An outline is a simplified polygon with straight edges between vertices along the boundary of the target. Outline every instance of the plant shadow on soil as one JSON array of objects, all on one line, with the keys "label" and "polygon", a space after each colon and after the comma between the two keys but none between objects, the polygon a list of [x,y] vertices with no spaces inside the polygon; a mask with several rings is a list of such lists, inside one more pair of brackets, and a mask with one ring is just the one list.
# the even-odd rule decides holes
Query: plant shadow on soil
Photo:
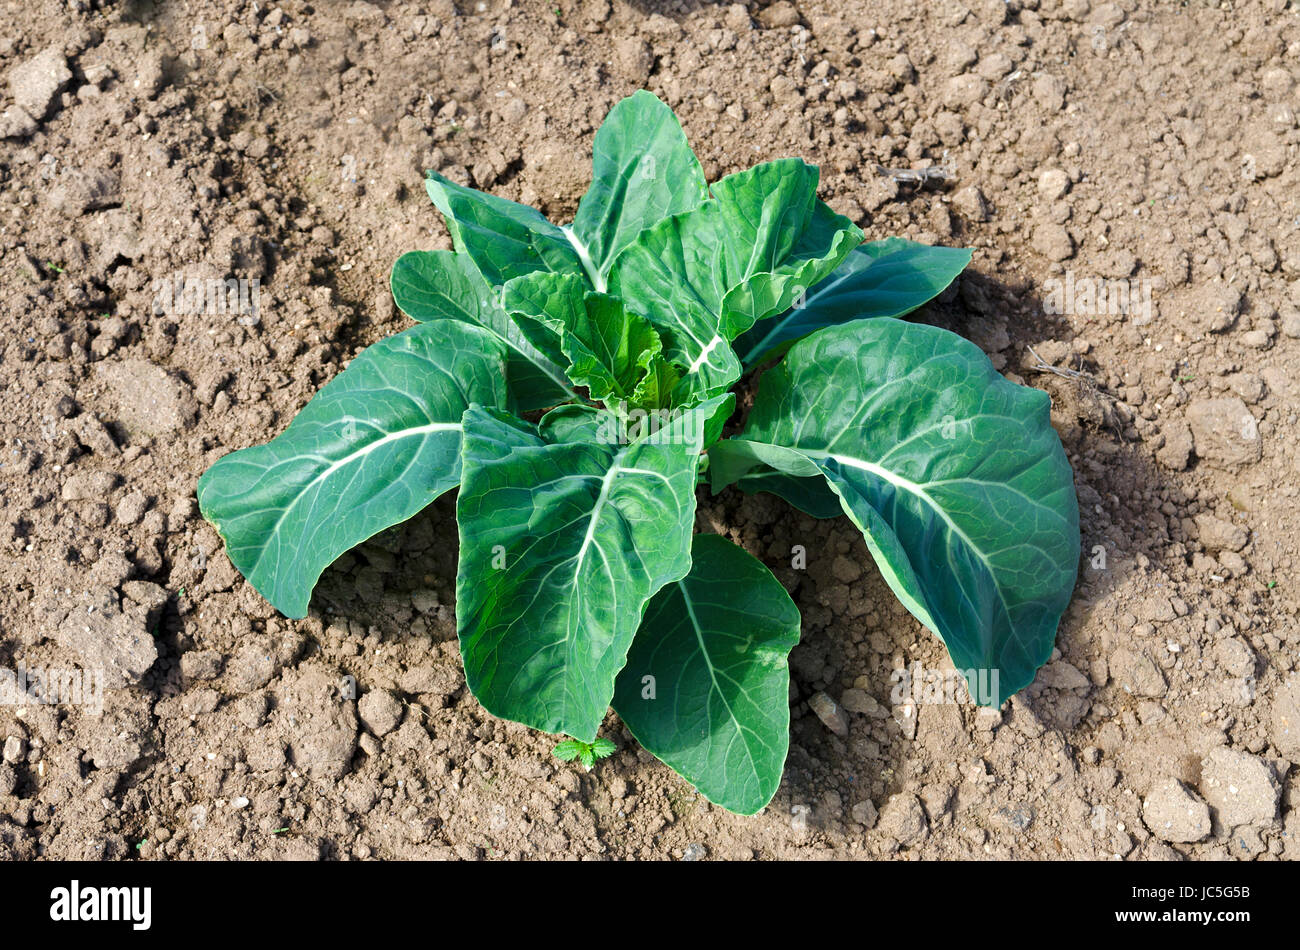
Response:
[{"label": "plant shadow on soil", "polygon": [[[784,781],[773,804],[788,811],[792,803],[815,800],[831,787],[853,795],[868,792],[878,800],[905,785],[915,741],[946,732],[953,736],[953,756],[960,754],[957,738],[974,727],[976,709],[967,702],[920,708],[917,740],[910,740],[889,711],[896,666],[918,662],[928,669],[952,668],[940,640],[907,615],[879,574],[858,531],[846,517],[817,521],[767,495],[747,496],[731,487],[715,497],[701,486],[696,530],[725,533],[769,566],[790,591],[803,616],[802,641],[791,654],[791,748]],[[1004,374],[1022,373],[1025,383],[1047,389],[1053,397],[1053,419],[1074,469],[1081,510],[1082,556],[1073,601],[1062,619],[1056,641],[1061,653],[1086,668],[1090,646],[1083,631],[1095,600],[1120,587],[1143,552],[1155,562],[1167,548],[1168,538],[1143,517],[1143,507],[1126,507],[1120,499],[1165,498],[1169,490],[1168,475],[1154,468],[1126,437],[1103,383],[1092,379],[1086,358],[1071,357],[1074,376],[1026,369],[1038,362],[1026,354],[1045,340],[1070,341],[1068,327],[1042,315],[1042,304],[1025,286],[1009,286],[970,269],[951,290],[909,318],[944,327],[981,344]],[[455,639],[454,602],[458,542],[453,491],[406,523],[385,531],[337,561],[322,577],[313,604],[326,622],[324,638],[338,620],[407,647],[408,655],[428,654],[435,662],[459,665]],[[856,716],[848,737],[835,736],[810,712],[807,700],[819,690],[836,697],[854,684],[869,693],[887,713],[872,720]],[[1081,698],[1043,684],[1041,677],[1010,701],[1024,703],[1041,722],[1068,731],[1087,710]],[[832,574],[831,563],[845,556],[860,567],[861,576],[848,585]],[[790,551],[795,543],[807,551],[807,570],[791,570]],[[448,703],[463,705],[469,694],[462,688]],[[739,405],[747,406],[746,386],[741,386]],[[1104,567],[1097,569],[1097,552],[1105,552]],[[624,730],[621,745],[634,741]]]}]

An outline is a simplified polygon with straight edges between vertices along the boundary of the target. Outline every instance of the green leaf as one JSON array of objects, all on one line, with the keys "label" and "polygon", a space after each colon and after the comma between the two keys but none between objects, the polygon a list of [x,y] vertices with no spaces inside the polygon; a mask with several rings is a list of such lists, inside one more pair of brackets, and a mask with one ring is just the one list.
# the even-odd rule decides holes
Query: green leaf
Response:
[{"label": "green leaf", "polygon": [[834,269],[862,240],[862,232],[845,217],[838,215],[823,202],[816,200],[804,230],[784,260],[770,269],[754,274],[728,292],[724,300],[724,310],[728,315],[729,338],[733,339],[757,321],[766,319],[787,309],[811,287],[832,273]]},{"label": "green leaf", "polygon": [[577,275],[537,271],[515,277],[501,287],[501,304],[509,317],[532,344],[550,360],[563,368],[568,362],[562,347],[562,331],[566,325],[575,324],[585,317],[585,307],[581,300],[589,288],[584,278]]},{"label": "green leaf", "polygon": [[546,432],[548,441],[553,443],[590,442],[610,443],[619,441],[617,433],[612,427],[613,415],[590,405],[567,405],[555,409],[544,415],[538,425]]},{"label": "green leaf", "polygon": [[734,484],[745,492],[767,492],[778,496],[811,516],[824,519],[841,516],[844,512],[838,495],[824,477],[822,471],[804,455],[793,449],[735,438],[710,448],[710,478],[716,492],[723,486]]},{"label": "green leaf", "polygon": [[607,276],[616,256],[644,230],[671,215],[696,209],[707,197],[707,185],[702,170],[674,113],[651,93],[641,90],[615,105],[596,134],[593,150],[593,182],[580,204],[571,228],[573,240],[582,247],[593,271],[602,277]]},{"label": "green leaf", "polygon": [[841,498],[842,508],[863,532],[870,550],[890,588],[919,620],[942,637],[958,671],[997,671],[997,696],[975,698],[998,705],[1029,682],[1051,654],[1058,622],[1073,589],[1079,553],[1078,511],[1070,466],[1049,420],[1048,395],[1002,379],[976,346],[945,330],[886,318],[857,321],[821,330],[795,345],[782,363],[765,373],[742,439],[721,442],[709,452],[715,491],[748,471],[776,470],[801,479],[819,471]]},{"label": "green leaf", "polygon": [[602,402],[632,402],[652,360],[660,356],[663,345],[658,333],[646,319],[627,311],[619,299],[605,294],[589,294],[585,300],[586,320],[565,334],[562,344],[570,361],[569,376],[576,384],[587,386],[592,398]]},{"label": "green leaf", "polygon": [[597,759],[601,759],[606,758],[613,754],[617,748],[613,741],[607,738],[597,738],[591,745],[593,756]]},{"label": "green leaf", "polygon": [[970,262],[972,251],[964,248],[933,247],[897,238],[890,238],[857,246],[831,274],[807,291],[802,301],[781,315],[752,327],[736,340],[734,348],[747,368],[783,352],[793,342],[821,328],[867,317],[899,317],[923,305],[943,291]]},{"label": "green leaf", "polygon": [[644,374],[628,402],[632,408],[659,409],[674,405],[673,396],[681,379],[681,370],[675,366],[659,351],[644,354],[640,361],[644,366]]},{"label": "green leaf", "polygon": [[538,428],[492,410],[473,407],[464,416],[463,479],[457,507],[460,535],[460,564],[457,579],[457,621],[467,682],[480,703],[492,714],[591,743],[602,721],[646,602],[661,588],[685,575],[690,565],[690,537],[694,521],[696,468],[706,423],[730,394],[677,416],[655,435],[633,443],[562,440],[591,434],[590,421],[611,415],[593,410],[556,410]]},{"label": "green leaf", "polygon": [[571,226],[555,226],[534,208],[461,186],[430,170],[425,185],[434,203],[444,215],[458,250],[467,252],[487,280],[497,286],[525,273],[540,271],[580,274],[593,290],[604,293],[613,259],[641,232],[667,216],[699,207],[707,193],[702,171],[673,112],[650,92],[640,91],[616,104],[597,133],[593,150],[593,181]]},{"label": "green leaf", "polygon": [[610,275],[611,292],[621,297],[629,308],[644,315],[664,333],[668,359],[686,369],[678,398],[696,400],[726,389],[741,376],[741,364],[728,343],[758,320],[786,309],[802,291],[832,271],[861,239],[861,232],[846,218],[836,215],[816,199],[817,169],[795,158],[766,163],[722,179],[712,187],[714,197],[693,211],[669,217],[640,235],[616,260]]},{"label": "green leaf", "polygon": [[567,739],[560,742],[553,747],[552,754],[562,761],[571,761],[579,756],[583,751],[587,744],[571,739]]},{"label": "green leaf", "polygon": [[775,469],[766,469],[749,473],[739,479],[736,486],[748,493],[766,492],[777,496],[810,516],[820,519],[839,517],[844,514],[839,497],[820,474],[816,477],[796,477]]},{"label": "green leaf", "polygon": [[566,367],[567,377],[577,386],[586,386],[592,399],[610,404],[627,403],[659,393],[655,380],[642,392],[642,381],[664,346],[656,329],[644,318],[627,311],[619,298],[589,291],[581,277],[539,272],[511,280],[503,289],[504,306],[519,325],[547,352],[557,352]]},{"label": "green leaf", "polygon": [[508,349],[507,385],[513,408],[520,413],[555,405],[576,398],[562,367],[541,352],[506,313],[496,296],[467,255],[441,250],[408,252],[399,257],[391,271],[390,284],[397,306],[412,319],[423,322],[445,319],[457,320],[486,329]]},{"label": "green leaf", "polygon": [[365,349],[309,402],[282,434],[268,443],[237,451],[219,460],[204,473],[197,486],[200,510],[225,539],[230,560],[268,602],[291,618],[305,617],[312,589],[325,567],[347,550],[384,529],[411,517],[460,481],[461,417],[470,403],[504,404],[504,347],[486,331],[457,321],[418,325]]},{"label": "green leaf", "polygon": [[694,537],[692,570],[685,578],[665,588],[650,602],[616,686],[613,706],[640,744],[690,781],[708,800],[739,814],[755,814],[770,802],[779,784],[789,744],[788,653],[799,640],[801,615],[782,585],[760,561],[719,535],[704,534]]},{"label": "green leaf", "polygon": [[534,208],[456,184],[433,170],[426,176],[426,189],[435,205],[445,218],[457,250],[468,254],[486,281],[493,286],[501,286],[514,277],[540,270],[581,275],[585,273],[582,260],[564,230],[553,224]]}]

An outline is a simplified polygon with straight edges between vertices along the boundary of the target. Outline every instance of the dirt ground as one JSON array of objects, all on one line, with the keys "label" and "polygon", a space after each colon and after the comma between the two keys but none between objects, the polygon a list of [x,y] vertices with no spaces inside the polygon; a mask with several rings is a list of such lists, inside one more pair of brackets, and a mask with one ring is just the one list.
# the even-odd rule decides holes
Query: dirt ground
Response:
[{"label": "dirt ground", "polygon": [[[1292,1],[812,0],[718,4],[692,0],[414,0],[403,2],[7,0],[0,34],[0,568],[0,669],[108,668],[103,706],[0,704],[0,856],[12,858],[1073,858],[1269,860],[1300,857],[1300,715],[1297,458],[1300,340],[1300,5]],[[752,819],[724,813],[642,751],[611,714],[605,729],[621,750],[590,773],[549,756],[554,739],[488,716],[465,690],[454,635],[454,499],[357,548],[326,572],[306,621],[280,617],[235,573],[193,499],[197,476],[220,455],[270,438],[362,347],[409,324],[387,293],[387,271],[402,250],[451,246],[420,182],[426,167],[568,220],[588,182],[590,138],[609,106],[645,86],[676,109],[710,179],[789,154],[822,165],[822,197],[869,234],[976,248],[972,269],[919,318],[973,338],[1009,377],[1049,391],[1080,493],[1084,558],[1053,662],[999,713],[951,703],[894,704],[892,670],[947,665],[944,648],[894,601],[849,520],[811,521],[768,496],[700,495],[699,528],[727,533],[775,570],[804,612],[803,639],[792,656],[792,743],[783,783],[770,807]],[[259,315],[157,312],[158,282],[178,277],[258,279]],[[823,691],[849,710],[848,735],[832,733],[808,706]],[[1100,279],[1151,306],[1098,305],[1078,288]],[[888,169],[941,167],[921,184],[895,180]],[[792,546],[806,546],[806,570],[791,567]]]}]

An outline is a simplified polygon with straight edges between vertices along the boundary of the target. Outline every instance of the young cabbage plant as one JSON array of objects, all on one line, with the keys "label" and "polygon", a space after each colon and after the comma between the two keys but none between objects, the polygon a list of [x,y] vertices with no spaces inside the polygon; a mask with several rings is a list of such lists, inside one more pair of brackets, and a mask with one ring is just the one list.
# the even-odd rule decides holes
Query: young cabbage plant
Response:
[{"label": "young cabbage plant", "polygon": [[[748,815],[766,806],[778,786],[789,742],[788,654],[800,637],[800,614],[784,588],[762,562],[722,536],[694,533],[697,483],[773,493],[815,517],[847,516],[860,529],[884,579],[910,612],[943,640],[958,670],[994,674],[997,691],[979,700],[999,705],[1047,660],[1074,581],[1080,538],[1071,471],[1049,420],[1049,397],[1001,378],[978,347],[943,329],[895,320],[939,294],[969,262],[970,252],[891,239],[864,244],[862,231],[817,198],[818,169],[794,158],[767,162],[709,185],[673,113],[650,93],[639,92],[615,105],[594,139],[592,184],[570,225],[555,225],[535,210],[428,173],[427,190],[450,229],[456,251],[413,251],[397,259],[390,282],[397,303],[417,324],[362,351],[274,440],[220,458],[198,482],[200,509],[222,534],[231,561],[268,601],[289,617],[303,617],[322,570],[345,551],[458,487],[457,628],[468,688],[489,713],[568,737],[556,749],[589,765],[613,747],[596,736],[611,704],[636,739],[718,805]],[[722,440],[742,373],[778,360],[763,373],[743,432]]]}]

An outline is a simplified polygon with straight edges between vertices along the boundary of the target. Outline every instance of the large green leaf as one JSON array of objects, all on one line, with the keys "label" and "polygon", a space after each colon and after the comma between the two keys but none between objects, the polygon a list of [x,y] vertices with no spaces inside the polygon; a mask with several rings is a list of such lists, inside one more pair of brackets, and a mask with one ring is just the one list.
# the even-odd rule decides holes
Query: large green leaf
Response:
[{"label": "large green leaf", "polygon": [[616,256],[644,230],[667,216],[697,208],[707,197],[707,188],[701,168],[673,112],[650,92],[639,91],[615,105],[596,135],[593,148],[593,182],[581,201],[572,226],[555,226],[535,209],[459,185],[433,171],[427,172],[426,189],[446,220],[458,249],[467,252],[490,283],[499,286],[514,277],[537,270],[580,275],[595,291],[606,291],[609,271]]},{"label": "large green leaf", "polygon": [[647,601],[661,588],[688,573],[695,506],[694,483],[706,422],[730,394],[678,416],[653,436],[630,444],[595,440],[610,414],[571,406],[552,412],[536,427],[491,410],[473,407],[464,415],[463,482],[457,508],[460,537],[460,563],[457,579],[457,622],[468,685],[488,712],[550,732],[561,732],[590,743],[596,736]]},{"label": "large green leaf", "polygon": [[425,190],[444,217],[457,249],[469,255],[486,281],[497,288],[511,278],[539,270],[579,274],[586,273],[583,260],[564,230],[550,222],[537,209],[457,184],[434,171],[428,171]]},{"label": "large green leaf", "polygon": [[504,347],[485,330],[454,320],[416,326],[365,349],[309,402],[280,436],[267,443],[225,455],[204,473],[197,486],[201,512],[225,538],[229,559],[271,604],[291,618],[305,617],[312,589],[325,567],[345,551],[378,532],[412,516],[460,481],[461,417],[471,403],[504,405]]},{"label": "large green leaf", "polygon": [[976,698],[997,704],[1030,682],[1052,651],[1056,628],[1074,586],[1079,552],[1078,512],[1071,470],[1049,419],[1050,400],[1045,393],[1010,383],[998,374],[978,347],[945,330],[891,319],[867,319],[821,330],[793,346],[783,362],[764,374],[743,438],[721,442],[710,450],[710,472],[715,490],[751,471],[777,470],[800,479],[823,474],[862,533],[885,579],[910,612],[944,639],[957,670],[997,672],[997,696]]},{"label": "large green leaf", "polygon": [[899,317],[919,307],[941,293],[971,261],[971,249],[927,246],[896,237],[857,246],[831,274],[811,288],[787,312],[755,325],[735,340],[734,349],[746,367],[782,353],[792,342],[822,328],[868,317]]},{"label": "large green leaf", "polygon": [[703,534],[694,538],[690,574],[665,588],[650,602],[616,686],[613,706],[640,744],[696,786],[712,802],[740,814],[754,814],[768,804],[779,784],[789,744],[788,653],[799,641],[800,613],[783,586],[760,561],[719,535]]},{"label": "large green leaf", "polygon": [[574,398],[574,394],[562,368],[533,345],[501,306],[499,300],[467,255],[441,250],[408,252],[398,258],[391,271],[390,284],[397,306],[412,319],[422,322],[451,319],[482,327],[494,335],[508,349],[507,384],[512,407],[519,413],[556,405]]},{"label": "large green leaf", "polygon": [[709,478],[715,490],[732,483],[747,493],[767,492],[778,496],[811,516],[822,519],[844,515],[840,496],[826,479],[821,469],[801,452],[784,446],[752,441],[737,436],[709,453]]},{"label": "large green leaf", "polygon": [[648,91],[641,90],[613,106],[596,135],[593,148],[593,182],[582,200],[570,230],[572,239],[580,246],[594,273],[603,278],[608,274],[616,256],[644,230],[671,215],[696,209],[707,197],[707,184],[702,170],[672,110]]},{"label": "large green leaf", "polygon": [[776,495],[810,516],[821,519],[835,518],[843,515],[840,498],[820,474],[802,477],[792,475],[776,469],[764,468],[747,473],[736,482],[738,487],[748,493],[764,492]]},{"label": "large green leaf", "polygon": [[610,275],[610,287],[633,311],[643,314],[665,333],[667,357],[687,370],[683,383],[697,399],[724,390],[740,377],[742,366],[728,343],[758,320],[785,310],[807,288],[832,271],[861,239],[861,232],[846,218],[836,215],[816,198],[817,169],[795,158],[765,163],[723,179],[712,187],[713,197],[695,210],[670,217],[644,232],[617,257]]}]

